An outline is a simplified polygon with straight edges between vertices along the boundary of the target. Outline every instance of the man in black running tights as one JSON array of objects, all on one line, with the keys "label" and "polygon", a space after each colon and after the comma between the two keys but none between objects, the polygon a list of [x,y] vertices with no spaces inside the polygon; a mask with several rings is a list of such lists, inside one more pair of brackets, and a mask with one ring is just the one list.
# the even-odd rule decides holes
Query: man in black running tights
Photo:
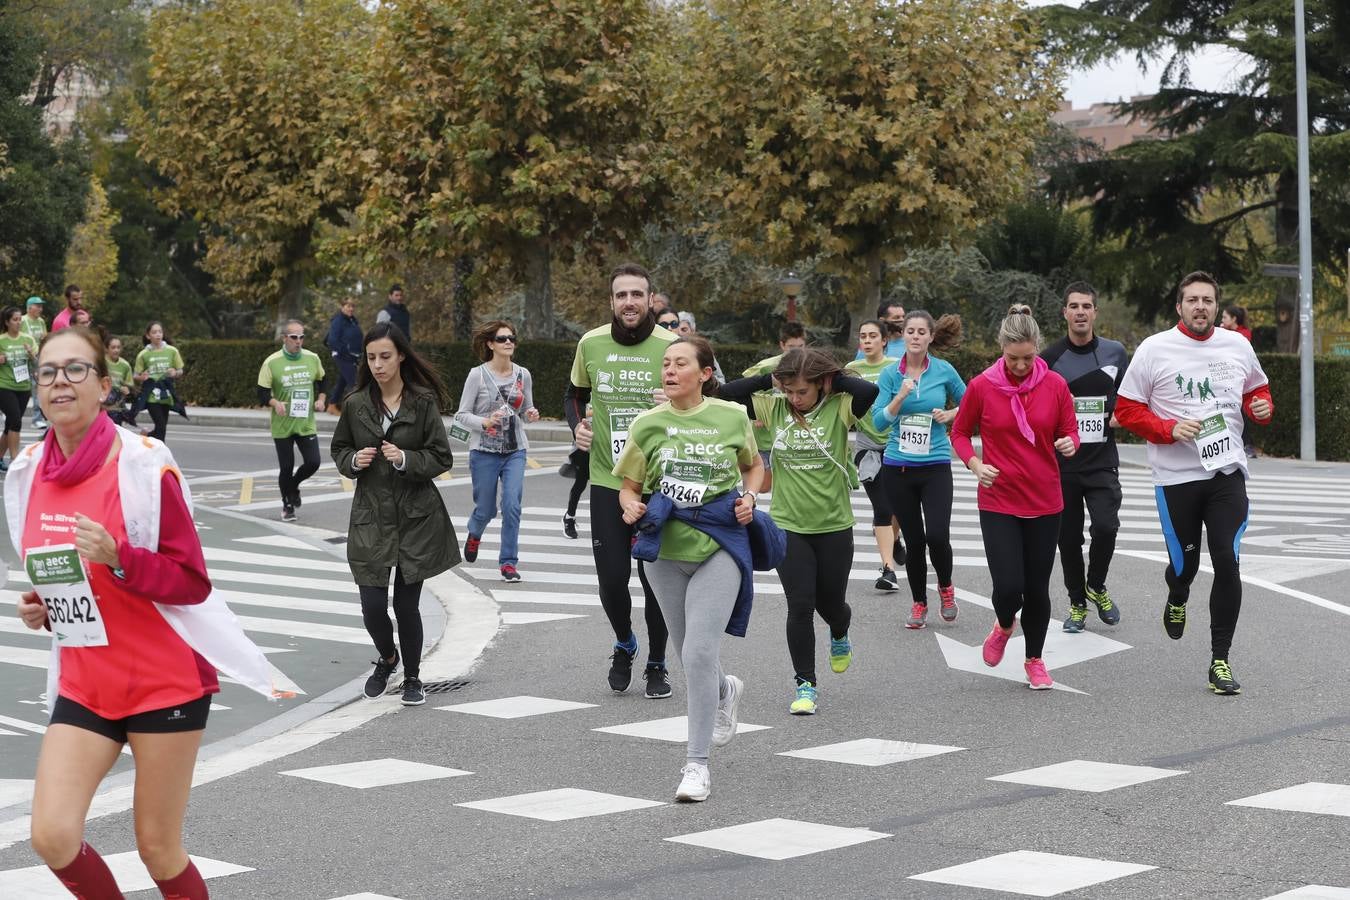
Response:
[{"label": "man in black running tights", "polygon": [[[631,626],[632,600],[630,592],[632,527],[623,522],[618,496],[623,481],[611,471],[627,439],[629,426],[638,414],[665,400],[660,387],[664,349],[679,336],[673,331],[658,327],[650,306],[651,275],[641,266],[630,263],[619,266],[610,276],[612,322],[587,332],[579,341],[564,401],[564,410],[578,449],[589,450],[591,534],[601,602],[616,636],[607,680],[613,692],[627,691],[639,645]],[[665,659],[668,632],[641,562],[637,571],[643,588],[649,644],[645,675],[645,697],[655,699],[672,695]],[[593,409],[589,419],[585,413],[588,401]]]},{"label": "man in black running tights", "polygon": [[[1058,542],[1063,576],[1070,603],[1069,615],[1063,623],[1063,631],[1075,634],[1084,630],[1088,601],[1092,601],[1103,624],[1116,625],[1121,615],[1105,585],[1118,531],[1122,492],[1118,475],[1119,456],[1111,423],[1119,387],[1129,363],[1124,344],[1096,336],[1097,292],[1090,284],[1081,281],[1070,284],[1064,292],[1063,314],[1067,324],[1067,336],[1040,353],[1052,370],[1064,377],[1073,395],[1081,445],[1074,457],[1058,457],[1064,504]],[[1090,542],[1086,572],[1082,554],[1085,505],[1090,518]]]}]

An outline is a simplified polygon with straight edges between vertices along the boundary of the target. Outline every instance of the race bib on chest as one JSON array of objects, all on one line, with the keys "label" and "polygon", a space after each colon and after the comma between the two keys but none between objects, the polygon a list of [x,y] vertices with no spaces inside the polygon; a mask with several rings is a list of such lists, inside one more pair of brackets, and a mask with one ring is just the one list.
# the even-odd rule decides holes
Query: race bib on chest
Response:
[{"label": "race bib on chest", "polygon": [[288,416],[294,418],[307,418],[310,414],[312,408],[311,401],[311,388],[297,388],[292,391],[288,409]]},{"label": "race bib on chest", "polygon": [[452,422],[448,430],[449,438],[466,444],[470,438],[470,433],[468,429],[456,422]]},{"label": "race bib on chest", "polygon": [[1237,440],[1229,428],[1225,416],[1216,413],[1202,420],[1200,432],[1196,439],[1196,446],[1199,453],[1202,466],[1206,471],[1214,471],[1242,461],[1246,457],[1241,441]]},{"label": "race bib on chest", "polygon": [[30,378],[27,359],[25,358],[13,362],[12,367],[14,378],[16,382],[26,382]]},{"label": "race bib on chest", "polygon": [[712,479],[712,465],[707,462],[692,460],[668,460],[665,465],[659,487],[660,492],[671,500],[676,507],[685,508],[702,505]]},{"label": "race bib on chest", "polygon": [[31,549],[25,555],[25,566],[33,588],[46,606],[51,629],[59,646],[66,647],[91,647],[106,646],[108,642],[105,624],[76,548],[70,544]]},{"label": "race bib on chest", "polygon": [[1075,397],[1073,401],[1081,444],[1104,443],[1106,439],[1106,397]]},{"label": "race bib on chest", "polygon": [[612,461],[617,461],[625,446],[629,435],[629,429],[638,412],[632,410],[616,411],[609,414],[610,436],[610,442],[612,454]]},{"label": "race bib on chest", "polygon": [[933,418],[931,414],[913,414],[901,416],[899,426],[899,449],[902,454],[925,455],[931,451],[931,434]]}]

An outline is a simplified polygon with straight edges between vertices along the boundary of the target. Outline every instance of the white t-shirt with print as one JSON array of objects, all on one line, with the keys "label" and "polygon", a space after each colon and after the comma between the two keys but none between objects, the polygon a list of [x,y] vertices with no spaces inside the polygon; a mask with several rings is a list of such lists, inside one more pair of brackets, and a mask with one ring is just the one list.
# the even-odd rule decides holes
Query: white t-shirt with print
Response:
[{"label": "white t-shirt with print", "polygon": [[[1177,327],[1148,337],[1138,346],[1118,392],[1119,396],[1145,403],[1152,412],[1165,419],[1201,421],[1220,413],[1230,433],[1240,445],[1243,427],[1243,396],[1269,382],[1249,342],[1237,332],[1214,327],[1207,340],[1196,340]],[[1147,444],[1147,456],[1157,485],[1169,485],[1209,479],[1216,473],[1203,467],[1196,442],[1178,442],[1170,444]],[[1218,470],[1226,474],[1239,470],[1248,475],[1245,453],[1240,459]]]}]

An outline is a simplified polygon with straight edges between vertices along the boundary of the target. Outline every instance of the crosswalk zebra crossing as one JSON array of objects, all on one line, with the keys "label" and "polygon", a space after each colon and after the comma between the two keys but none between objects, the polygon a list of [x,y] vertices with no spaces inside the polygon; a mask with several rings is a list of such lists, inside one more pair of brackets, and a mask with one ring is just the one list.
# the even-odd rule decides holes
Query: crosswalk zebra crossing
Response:
[{"label": "crosswalk zebra crossing", "polygon": [[[1249,483],[1251,518],[1244,540],[1243,569],[1268,581],[1283,582],[1350,569],[1350,498],[1341,479],[1301,475],[1267,483],[1257,479]],[[495,558],[500,546],[500,517],[491,523],[483,536],[479,560],[461,569],[508,611],[516,604],[551,604],[569,608],[598,606],[597,583],[588,535],[589,511],[585,495],[578,509],[579,540],[566,539],[561,530],[561,510],[545,506],[526,506],[522,511],[519,570],[524,580],[518,584],[500,584]],[[1123,498],[1116,552],[1166,560],[1150,475],[1146,470],[1131,468],[1121,470]],[[976,479],[961,467],[953,466],[954,498],[951,532],[958,584],[961,567],[986,567],[976,502]],[[851,498],[856,519],[854,563],[849,578],[854,587],[875,582],[880,564],[871,527],[871,511],[864,493],[858,491]],[[783,590],[774,572],[756,573],[755,592],[780,596]],[[636,571],[629,583],[637,606],[643,602]],[[468,517],[455,517],[455,526],[463,535]],[[772,510],[772,494],[767,494],[761,508]]]}]

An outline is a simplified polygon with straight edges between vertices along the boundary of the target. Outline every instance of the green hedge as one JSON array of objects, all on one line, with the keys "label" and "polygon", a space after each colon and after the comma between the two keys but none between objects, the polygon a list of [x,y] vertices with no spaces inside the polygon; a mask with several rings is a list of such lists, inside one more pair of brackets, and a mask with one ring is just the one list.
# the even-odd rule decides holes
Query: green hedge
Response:
[{"label": "green hedge", "polygon": [[[187,402],[194,405],[234,407],[256,406],[256,375],[262,360],[279,346],[275,342],[255,340],[233,341],[180,341],[178,345],[188,367],[180,388]],[[1350,462],[1350,359],[1323,357],[1316,359],[1318,459]],[[1271,383],[1276,412],[1274,424],[1257,430],[1256,443],[1265,453],[1277,456],[1297,456],[1299,451],[1299,361],[1296,355],[1262,353],[1260,358]],[[525,342],[516,357],[533,374],[535,403],[545,417],[562,418],[562,399],[575,351],[574,342]],[[456,402],[468,371],[477,364],[467,343],[418,344],[418,349],[441,372]],[[757,345],[718,345],[718,360],[728,377],[736,377],[746,368],[777,350]],[[967,381],[996,359],[996,351],[979,348],[962,348],[943,355]],[[837,351],[841,360],[849,357],[843,349]]]}]

